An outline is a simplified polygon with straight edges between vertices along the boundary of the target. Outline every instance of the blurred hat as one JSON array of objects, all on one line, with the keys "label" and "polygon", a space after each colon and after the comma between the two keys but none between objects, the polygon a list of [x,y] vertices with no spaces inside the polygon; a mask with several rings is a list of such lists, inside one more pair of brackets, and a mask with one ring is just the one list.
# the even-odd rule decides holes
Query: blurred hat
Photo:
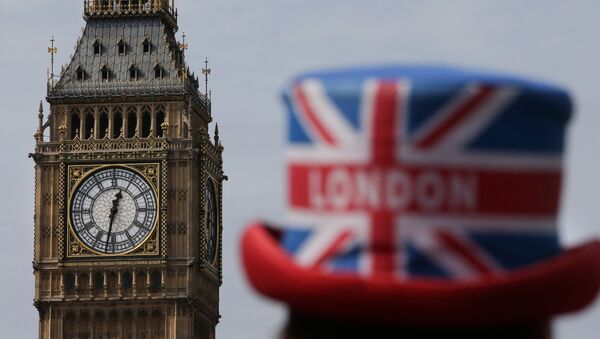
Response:
[{"label": "blurred hat", "polygon": [[286,157],[288,182],[288,219],[285,226],[257,222],[246,229],[242,239],[242,258],[249,281],[260,293],[288,304],[293,311],[332,317],[407,324],[489,324],[539,321],[584,307],[594,299],[600,285],[600,243],[596,241],[570,249],[561,248],[556,224],[560,198],[565,130],[573,108],[568,93],[557,87],[510,76],[439,67],[385,67],[338,70],[305,74],[293,80],[283,95],[288,113],[288,144]]}]

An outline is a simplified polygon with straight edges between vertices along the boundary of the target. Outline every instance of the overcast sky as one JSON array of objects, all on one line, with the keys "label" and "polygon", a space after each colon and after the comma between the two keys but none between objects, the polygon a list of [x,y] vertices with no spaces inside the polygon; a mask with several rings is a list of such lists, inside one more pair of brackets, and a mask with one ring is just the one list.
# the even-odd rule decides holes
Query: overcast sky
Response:
[{"label": "overcast sky", "polygon": [[[562,84],[572,91],[577,105],[577,114],[570,127],[566,177],[560,231],[565,244],[573,244],[600,235],[600,224],[597,220],[600,162],[598,134],[600,123],[599,63],[600,1],[472,1],[328,0],[178,0],[181,32],[186,32],[190,47],[186,59],[198,73],[206,56],[212,61],[213,115],[219,123],[225,150],[225,169],[231,180],[225,186],[224,284],[221,290],[222,321],[218,328],[219,339],[270,339],[285,320],[285,307],[258,298],[247,286],[238,261],[238,242],[241,231],[247,222],[259,218],[281,221],[284,197],[282,152],[284,136],[283,108],[279,99],[280,90],[289,78],[303,71],[337,66],[426,63],[456,65],[510,72]],[[37,313],[33,305],[32,247],[33,241],[33,162],[25,156],[32,151],[38,103],[45,95],[45,76],[49,61],[46,48],[51,35],[55,35],[59,52],[57,65],[66,63],[84,24],[81,0],[0,0],[0,98],[3,121],[0,125],[0,149],[4,160],[0,170],[2,188],[0,198],[0,268],[3,273],[0,283],[0,338],[35,338],[37,330]],[[596,338],[600,330],[600,302],[585,312],[560,319],[557,323],[558,338]]]}]

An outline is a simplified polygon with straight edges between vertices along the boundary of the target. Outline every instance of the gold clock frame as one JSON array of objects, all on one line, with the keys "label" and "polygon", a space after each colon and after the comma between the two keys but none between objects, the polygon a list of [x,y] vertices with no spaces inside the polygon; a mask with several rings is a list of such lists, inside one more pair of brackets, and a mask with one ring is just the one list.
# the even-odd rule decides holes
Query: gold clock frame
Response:
[{"label": "gold clock frame", "polygon": [[[67,169],[67,190],[68,194],[67,205],[67,233],[66,242],[67,258],[93,258],[140,257],[159,256],[161,253],[161,247],[166,245],[161,243],[161,233],[164,232],[166,219],[161,217],[162,209],[162,202],[166,200],[165,193],[162,189],[161,180],[161,167],[160,163],[121,163],[119,164],[93,164],[69,165]],[[157,211],[156,219],[151,231],[147,237],[134,248],[124,253],[112,254],[99,252],[93,249],[81,241],[74,230],[71,218],[71,205],[76,188],[87,178],[94,173],[107,168],[122,168],[133,172],[143,177],[150,185],[155,196]]]}]

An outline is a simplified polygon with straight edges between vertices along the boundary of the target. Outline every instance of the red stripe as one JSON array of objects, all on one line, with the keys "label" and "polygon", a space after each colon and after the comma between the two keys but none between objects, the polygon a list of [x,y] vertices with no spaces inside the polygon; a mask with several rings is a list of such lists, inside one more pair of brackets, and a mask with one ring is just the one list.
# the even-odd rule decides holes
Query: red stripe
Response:
[{"label": "red stripe", "polygon": [[333,257],[340,252],[344,248],[347,243],[347,241],[351,239],[352,233],[350,230],[346,230],[339,235],[334,242],[332,242],[329,248],[323,253],[318,258],[313,265],[315,268],[321,265],[327,260]]},{"label": "red stripe", "polygon": [[[374,101],[374,113],[373,130],[371,135],[372,141],[372,165],[379,167],[395,164],[396,131],[398,120],[397,115],[399,106],[398,101],[399,97],[398,93],[399,85],[397,82],[380,82],[377,86]],[[389,210],[374,210],[371,216],[371,239],[372,271],[374,275],[389,275],[395,273],[395,257],[398,252],[396,248],[395,237],[394,219],[393,215]]]},{"label": "red stripe", "polygon": [[474,111],[486,101],[494,92],[494,88],[490,86],[482,86],[476,89],[478,90],[471,97],[448,116],[445,121],[438,126],[432,131],[431,131],[423,138],[416,143],[417,148],[430,148],[446,134],[462,121],[474,113]]},{"label": "red stripe", "polygon": [[320,121],[317,114],[312,108],[300,85],[294,86],[294,95],[298,104],[305,115],[309,123],[314,127],[313,129],[326,144],[335,145],[336,143],[334,138]]},{"label": "red stripe", "polygon": [[463,243],[452,234],[446,231],[442,230],[438,230],[436,233],[437,237],[444,245],[450,249],[459,256],[475,270],[481,274],[489,274],[493,272],[484,261],[480,260],[471,250],[468,246]]},{"label": "red stripe", "polygon": [[[341,213],[370,212],[409,213],[431,215],[458,215],[466,217],[475,217],[488,215],[553,217],[558,213],[562,176],[561,171],[522,170],[464,169],[434,166],[395,166],[391,167],[372,165],[330,165],[308,164],[289,164],[288,169],[289,185],[287,189],[290,207],[317,212]],[[435,207],[421,205],[416,188],[417,183],[427,174],[439,175],[443,183],[443,200]],[[410,182],[409,191],[410,198],[401,206],[392,207],[388,179],[391,173],[403,173]],[[468,204],[453,192],[453,177],[460,178],[470,178],[473,182],[475,205]],[[349,198],[343,206],[334,206],[331,198],[340,194],[331,184],[334,172],[346,172],[347,183],[343,185]],[[378,178],[369,181],[369,191],[365,191],[357,182],[358,178],[367,176]],[[402,194],[401,186],[392,194]]]}]

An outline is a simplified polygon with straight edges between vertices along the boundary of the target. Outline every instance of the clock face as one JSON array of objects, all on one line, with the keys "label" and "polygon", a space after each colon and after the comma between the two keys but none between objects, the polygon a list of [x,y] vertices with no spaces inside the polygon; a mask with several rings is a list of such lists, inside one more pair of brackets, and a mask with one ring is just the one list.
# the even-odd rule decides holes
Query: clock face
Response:
[{"label": "clock face", "polygon": [[70,215],[73,230],[81,241],[91,249],[97,252],[107,254],[123,254],[135,249],[147,239],[155,226],[157,218],[157,206],[155,193],[148,181],[136,172],[123,167],[101,168],[87,176],[77,187],[72,195]]},{"label": "clock face", "polygon": [[218,245],[218,212],[217,201],[214,187],[212,180],[208,179],[206,183],[205,194],[205,232],[206,238],[205,251],[207,262],[214,263]]}]

